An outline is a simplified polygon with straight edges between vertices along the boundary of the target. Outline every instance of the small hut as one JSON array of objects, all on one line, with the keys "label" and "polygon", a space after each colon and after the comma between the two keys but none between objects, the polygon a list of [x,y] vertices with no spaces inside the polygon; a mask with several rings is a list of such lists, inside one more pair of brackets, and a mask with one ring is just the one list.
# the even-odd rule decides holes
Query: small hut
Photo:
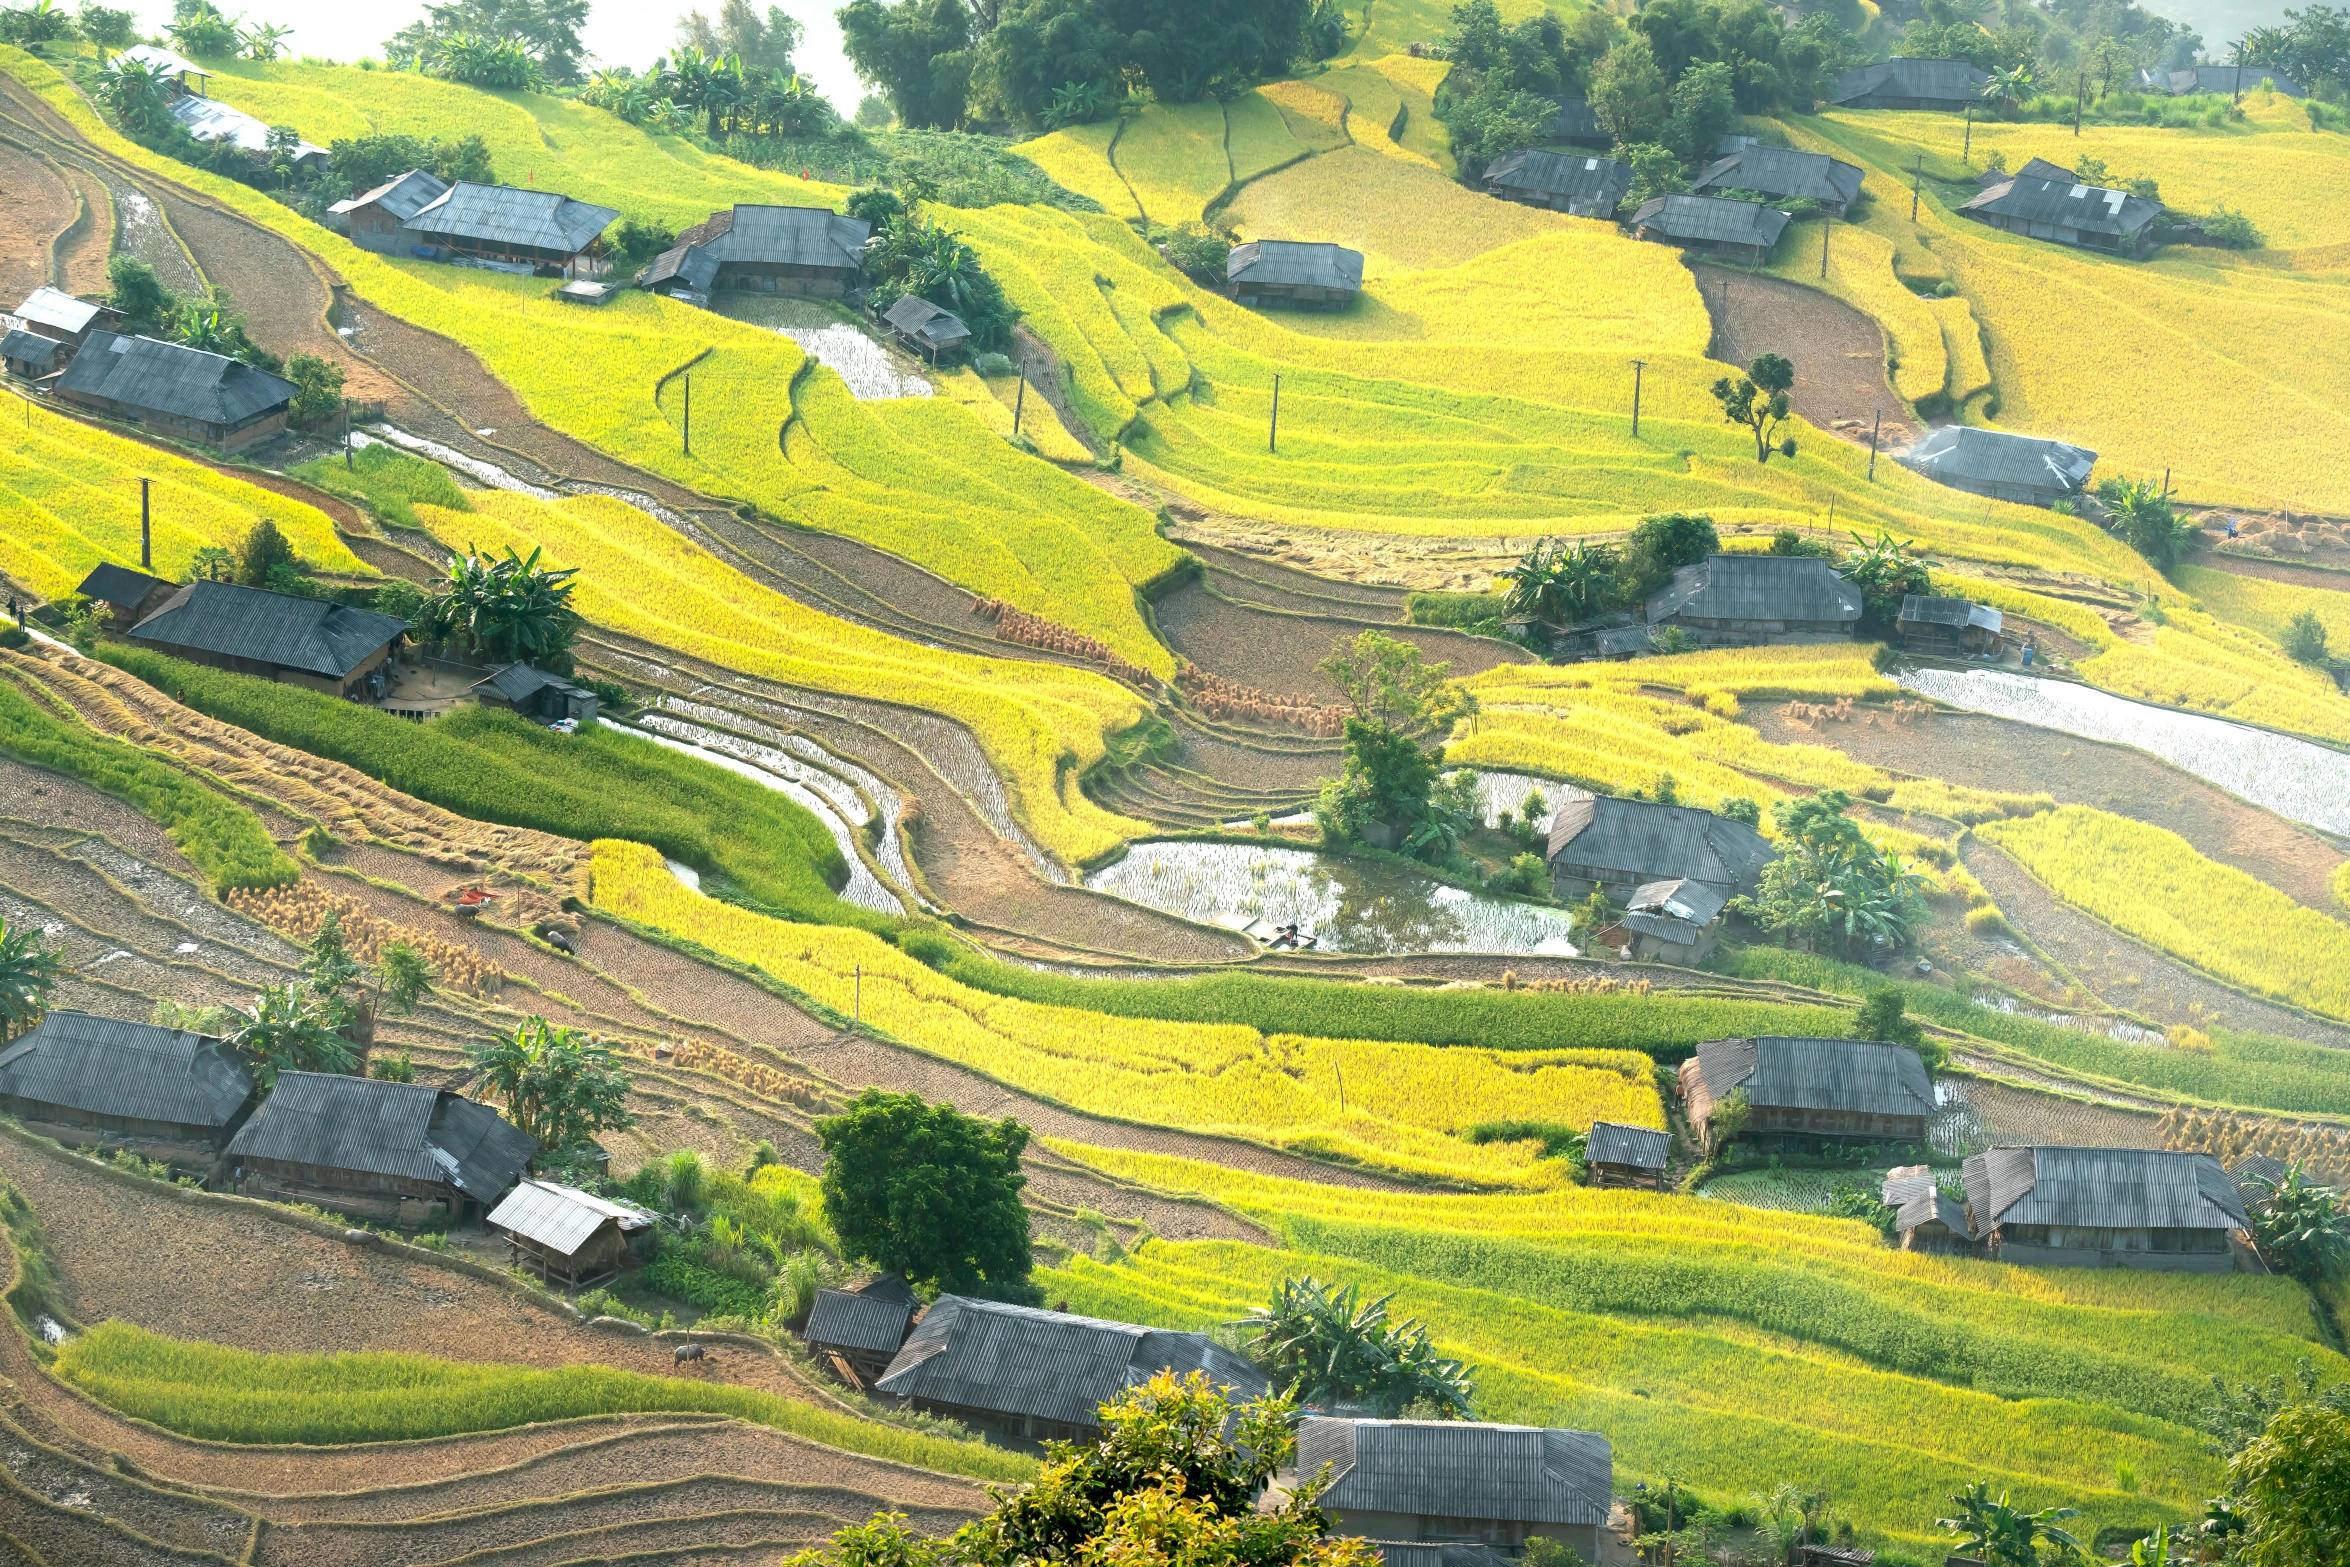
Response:
[{"label": "small hut", "polygon": [[1914,594],[1906,595],[1895,626],[1903,645],[1911,651],[1948,656],[1985,655],[1996,657],[2003,647],[2003,613],[1963,598]]},{"label": "small hut", "polygon": [[1888,1172],[1881,1189],[1881,1201],[1896,1210],[1895,1228],[1903,1250],[1945,1255],[1969,1255],[1974,1249],[1963,1205],[1944,1194],[1928,1166],[1916,1165],[1896,1168]]},{"label": "small hut", "polygon": [[649,1232],[654,1220],[644,1211],[549,1181],[528,1179],[517,1184],[487,1217],[488,1227],[506,1234],[512,1265],[534,1271],[544,1282],[574,1289],[586,1288],[613,1279],[634,1260],[633,1241]]},{"label": "small hut", "polygon": [[1789,214],[1744,201],[1690,194],[1671,194],[1651,198],[1636,209],[1628,225],[1636,239],[1671,243],[1758,266],[1765,262],[1790,221]]},{"label": "small hut", "polygon": [[1727,896],[1717,888],[1683,878],[1645,883],[1635,889],[1623,918],[1598,933],[1600,943],[1623,950],[1634,961],[1663,961],[1691,967],[1702,961],[1718,941]]},{"label": "small hut", "polygon": [[469,694],[483,706],[508,709],[540,722],[553,723],[569,718],[584,724],[594,722],[600,709],[600,699],[595,693],[526,663],[516,662],[474,685]]},{"label": "small hut", "polygon": [[1933,1086],[1918,1052],[1905,1046],[1850,1038],[1761,1036],[1702,1042],[1678,1071],[1690,1124],[1709,1139],[1713,1111],[1736,1090],[1745,1090],[1751,1112],[1745,1135],[1757,1139],[1923,1142],[1935,1105]]},{"label": "small hut", "polygon": [[1484,177],[1488,192],[1502,199],[1586,217],[1612,219],[1631,188],[1632,168],[1620,160],[1593,155],[1567,155],[1534,148],[1506,155],[1490,164]]},{"label": "small hut", "polygon": [[2235,1234],[2250,1222],[2236,1184],[2217,1160],[2207,1154],[2167,1150],[2047,1146],[2000,1146],[1968,1158],[1963,1165],[1968,1215],[1974,1240],[2002,1262],[2069,1267],[2121,1266],[2162,1271],[2231,1272],[2236,1266]]},{"label": "small hut", "polygon": [[1277,302],[1336,310],[1346,308],[1361,290],[1364,261],[1363,253],[1331,243],[1261,240],[1233,246],[1226,265],[1229,292],[1242,305]]},{"label": "small hut", "polygon": [[145,572],[105,563],[91,570],[75,591],[83,597],[104,603],[109,607],[113,628],[119,632],[127,630],[168,602],[179,591],[174,584]]},{"label": "small hut", "polygon": [[830,1365],[849,1384],[863,1391],[879,1380],[904,1343],[916,1314],[916,1300],[906,1280],[893,1273],[865,1278],[843,1289],[819,1291],[809,1317],[805,1337],[811,1351]]},{"label": "small hut", "polygon": [[1677,625],[1706,647],[1794,644],[1848,639],[1865,611],[1860,587],[1838,574],[1831,562],[1814,557],[1715,553],[1703,561],[1677,569],[1670,584],[1646,600],[1645,615],[1652,629]]},{"label": "small hut", "polygon": [[1898,459],[1906,467],[1940,483],[1988,497],[2041,506],[2079,498],[2098,459],[2095,452],[2057,441],[1968,426],[1949,426],[1932,430]]},{"label": "small hut", "polygon": [[1295,1466],[1276,1480],[1286,1489],[1326,1471],[1331,1482],[1318,1499],[1330,1532],[1401,1543],[1479,1544],[1514,1555],[1537,1537],[1558,1542],[1589,1562],[1601,1562],[1612,1507],[1612,1449],[1606,1437],[1596,1432],[1475,1422],[1359,1419],[1308,1413],[1299,1422]]},{"label": "small hut", "polygon": [[1586,1144],[1586,1163],[1592,1187],[1615,1187],[1663,1190],[1671,1145],[1670,1133],[1621,1123],[1598,1121],[1591,1127]]},{"label": "small hut", "polygon": [[899,298],[882,316],[899,341],[912,350],[923,353],[935,367],[942,355],[950,357],[967,347],[971,336],[969,329],[958,316],[917,295],[907,294]]},{"label": "small hut", "polygon": [[68,346],[51,338],[21,328],[8,331],[0,340],[0,360],[8,373],[29,380],[42,380],[60,371],[71,351]]}]

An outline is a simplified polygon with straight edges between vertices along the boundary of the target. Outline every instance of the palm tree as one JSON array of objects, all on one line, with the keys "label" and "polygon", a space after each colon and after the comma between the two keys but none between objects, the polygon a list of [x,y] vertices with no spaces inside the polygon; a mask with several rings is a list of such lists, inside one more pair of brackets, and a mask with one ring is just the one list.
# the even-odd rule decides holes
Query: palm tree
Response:
[{"label": "palm tree", "polygon": [[46,943],[40,930],[10,923],[0,915],[0,1043],[36,1025],[44,1014],[61,966],[61,953]]}]

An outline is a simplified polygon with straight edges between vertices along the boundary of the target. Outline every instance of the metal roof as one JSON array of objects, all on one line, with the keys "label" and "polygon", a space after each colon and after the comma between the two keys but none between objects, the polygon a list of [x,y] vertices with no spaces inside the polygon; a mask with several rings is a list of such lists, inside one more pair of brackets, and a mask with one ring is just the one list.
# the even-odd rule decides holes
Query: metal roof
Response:
[{"label": "metal roof", "polygon": [[193,75],[209,79],[212,73],[168,49],[157,45],[142,44],[120,51],[115,59],[140,62],[173,75]]},{"label": "metal roof", "polygon": [[1705,929],[1726,906],[1727,894],[1700,883],[1681,878],[1642,884],[1635,889],[1625,914],[1618,922],[1618,927],[1690,947],[1698,943]]},{"label": "metal roof", "polygon": [[2085,485],[2097,461],[2096,452],[2057,441],[1971,426],[1955,425],[1931,430],[1899,459],[1904,466],[1945,483],[1964,481],[1999,484],[2065,494],[2077,492]]},{"label": "metal roof", "polygon": [[1744,1087],[1755,1107],[1914,1117],[1930,1116],[1935,1108],[1932,1084],[1917,1051],[1903,1046],[1868,1040],[1810,1037],[1758,1036],[1753,1038],[1706,1041],[1697,1046],[1696,1057],[1706,1092],[1717,1104],[1735,1088]]},{"label": "metal roof", "polygon": [[673,280],[681,282],[697,293],[708,293],[716,279],[719,266],[719,257],[705,246],[681,243],[658,256],[639,277],[638,281],[643,287],[651,288]]},{"label": "metal roof", "polygon": [[487,1217],[487,1224],[520,1235],[564,1256],[572,1256],[608,1223],[625,1233],[646,1229],[653,1221],[644,1211],[550,1181],[526,1180],[517,1184]]},{"label": "metal roof", "polygon": [[1544,130],[1545,139],[1556,141],[1610,140],[1608,133],[1599,123],[1587,100],[1581,97],[1569,96],[1557,100],[1556,110]]},{"label": "metal roof", "polygon": [[2218,1161],[2207,1154],[2151,1149],[2005,1145],[1967,1159],[1963,1166],[1968,1202],[1980,1239],[1996,1225],[2017,1224],[2126,1229],[2235,1229],[2248,1223],[2240,1193]]},{"label": "metal roof", "polygon": [[1992,187],[1963,203],[1959,211],[1971,214],[1994,214],[2015,222],[2072,229],[2081,232],[2120,237],[2136,234],[2164,210],[2164,204],[2122,191],[2079,183],[2068,176],[2060,179],[2021,176]]},{"label": "metal roof", "polygon": [[2281,1183],[2289,1172],[2289,1166],[2283,1161],[2268,1155],[2254,1154],[2241,1159],[2229,1172],[2247,1209],[2267,1199],[2270,1193],[2260,1182]]},{"label": "metal roof", "polygon": [[1096,1423],[1100,1405],[1165,1369],[1181,1375],[1201,1369],[1243,1403],[1264,1396],[1268,1384],[1252,1364],[1212,1343],[1204,1334],[1162,1330],[945,1294],[931,1306],[875,1386],[888,1394],[1006,1414],[1029,1416],[1082,1426]]},{"label": "metal roof", "polygon": [[28,330],[9,330],[4,337],[0,337],[0,359],[29,362],[43,367],[52,364],[65,350],[65,345],[53,339]]},{"label": "metal roof", "polygon": [[365,193],[332,205],[328,210],[333,213],[347,213],[371,205],[378,205],[397,220],[404,223],[429,204],[447,192],[448,184],[429,171],[414,169],[401,174]]},{"label": "metal roof", "polygon": [[1619,160],[1593,155],[1559,153],[1537,149],[1508,154],[1488,167],[1484,179],[1489,189],[1525,190],[1550,198],[1599,201],[1611,211],[1628,193],[1633,173],[1629,165]]},{"label": "metal roof", "polygon": [[77,335],[89,328],[102,314],[110,313],[106,305],[81,299],[52,287],[38,287],[12,312],[23,321],[52,327],[58,330]]},{"label": "metal roof", "polygon": [[2071,170],[2042,157],[2034,156],[2012,174],[1993,177],[1991,182],[1995,184],[2002,180],[2020,177],[2039,179],[2068,184],[2076,181]]},{"label": "metal roof", "polygon": [[130,631],[130,638],[166,649],[189,649],[342,679],[409,628],[404,620],[335,603],[201,579],[187,586]]},{"label": "metal roof", "polygon": [[1597,1121],[1591,1126],[1586,1143],[1586,1162],[1629,1166],[1635,1168],[1661,1170],[1667,1166],[1671,1142],[1670,1134],[1662,1131],[1619,1123]]},{"label": "metal roof", "polygon": [[969,330],[960,318],[922,297],[910,293],[900,297],[885,313],[883,319],[895,329],[913,335],[922,335],[934,342],[943,344],[969,338]]},{"label": "metal roof", "polygon": [[[252,155],[263,155],[269,152],[270,123],[218,99],[191,94],[172,99],[167,110],[194,140],[203,143],[229,143]],[[296,162],[330,157],[328,149],[298,138],[293,149]]]},{"label": "metal roof", "polygon": [[1566,799],[1555,813],[1546,857],[1640,879],[1668,872],[1686,879],[1741,889],[1751,886],[1774,852],[1754,828],[1699,808],[1603,796]]},{"label": "metal roof", "polygon": [[2234,95],[2237,91],[2258,91],[2264,80],[2272,83],[2275,91],[2297,98],[2306,96],[2298,81],[2280,68],[2247,64],[2240,67],[2229,65],[2200,65],[2192,69],[2170,72],[2166,80],[2168,89],[2172,94],[2211,93]]},{"label": "metal roof", "polygon": [[168,588],[172,584],[144,572],[105,562],[93,569],[75,590],[79,595],[126,608],[134,608],[158,588]]},{"label": "metal roof", "polygon": [[538,1144],[487,1107],[435,1087],[334,1074],[287,1072],[230,1144],[228,1155],[451,1185],[479,1202],[494,1202],[524,1175]]},{"label": "metal roof", "polygon": [[1829,99],[1834,104],[1871,96],[1965,102],[1980,102],[1983,86],[1990,80],[1988,73],[1964,60],[1894,58],[1844,71]]},{"label": "metal roof", "polygon": [[458,182],[418,210],[405,226],[435,241],[472,241],[572,254],[584,249],[619,215],[616,210],[575,200],[556,192]]},{"label": "metal roof", "polygon": [[507,665],[470,688],[476,696],[486,693],[516,705],[544,689],[552,688],[568,695],[585,694],[582,688],[563,678],[550,674],[523,661]]},{"label": "metal roof", "polygon": [[208,424],[239,426],[266,412],[289,405],[297,389],[290,381],[225,356],[152,339],[94,330],[57,383],[59,390],[106,400],[132,408]]},{"label": "metal roof", "polygon": [[1959,597],[1912,594],[1905,596],[1897,623],[1904,625],[1940,625],[1954,628],[1981,628],[1996,632],[2003,628],[2003,614],[1999,610]]},{"label": "metal roof", "polygon": [[1651,625],[1680,614],[1703,620],[1762,620],[1855,623],[1864,611],[1861,590],[1836,572],[1831,562],[1820,558],[1751,554],[1714,554],[1704,561],[1677,569],[1670,585],[1646,601],[1646,616]]},{"label": "metal roof", "polygon": [[1789,200],[1806,198],[1824,202],[1850,203],[1860,195],[1864,173],[1859,167],[1819,154],[1757,144],[1740,149],[1710,164],[1692,184],[1692,191],[1736,188]]},{"label": "metal roof", "polygon": [[701,246],[722,263],[772,264],[854,269],[860,266],[872,226],[864,220],[843,216],[828,208],[739,203],[727,211],[720,212],[679,236],[680,246]]},{"label": "metal roof", "polygon": [[117,1118],[214,1129],[225,1127],[254,1091],[252,1075],[222,1039],[186,1031],[59,1010],[0,1053],[0,1096]]},{"label": "metal roof", "polygon": [[1774,246],[1790,220],[1787,214],[1752,203],[1702,195],[1673,194],[1651,198],[1636,210],[1632,221],[1635,228],[1652,228],[1674,240],[1754,245],[1766,250]]},{"label": "metal roof", "polygon": [[1889,1176],[1882,1186],[1881,1200],[1896,1210],[1895,1228],[1905,1234],[1937,1219],[1956,1235],[1966,1236],[1969,1232],[1964,1207],[1941,1191],[1934,1176],[1926,1175]]},{"label": "metal roof", "polygon": [[1361,287],[1364,259],[1361,253],[1329,242],[1302,242],[1267,239],[1233,246],[1227,262],[1228,281],[1265,285],[1308,286],[1354,291]]},{"label": "metal roof", "polygon": [[1612,1506],[1612,1454],[1607,1438],[1594,1432],[1470,1422],[1354,1419],[1307,1414],[1299,1424],[1297,1470],[1302,1481],[1329,1467],[1333,1481],[1319,1500],[1325,1509],[1372,1511],[1440,1518],[1605,1526]]},{"label": "metal roof", "polygon": [[904,1343],[915,1305],[911,1293],[857,1292],[846,1290],[825,1290],[818,1293],[804,1334],[811,1345],[860,1350],[893,1357]]}]

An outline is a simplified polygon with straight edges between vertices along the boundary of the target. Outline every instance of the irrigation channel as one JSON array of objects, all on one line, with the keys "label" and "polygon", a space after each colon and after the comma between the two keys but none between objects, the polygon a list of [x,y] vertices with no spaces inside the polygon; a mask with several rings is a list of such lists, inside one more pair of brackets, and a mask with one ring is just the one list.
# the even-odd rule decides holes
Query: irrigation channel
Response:
[{"label": "irrigation channel", "polygon": [[2093,740],[2129,746],[2148,753],[2246,801],[2334,835],[2350,837],[2350,755],[2321,745],[2226,720],[2141,703],[2077,684],[1998,671],[1913,668],[1894,673],[1902,688],[1957,707]]}]

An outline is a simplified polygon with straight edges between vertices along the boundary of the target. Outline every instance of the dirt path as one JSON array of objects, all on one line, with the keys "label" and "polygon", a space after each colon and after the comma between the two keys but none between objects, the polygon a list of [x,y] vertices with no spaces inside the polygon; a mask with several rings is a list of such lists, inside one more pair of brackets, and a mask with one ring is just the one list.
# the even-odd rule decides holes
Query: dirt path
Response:
[{"label": "dirt path", "polygon": [[10,308],[36,288],[51,283],[50,264],[53,244],[74,224],[79,210],[75,191],[54,168],[37,156],[14,144],[0,142],[0,303]]},{"label": "dirt path", "polygon": [[[1871,417],[1882,414],[1881,450],[1907,443],[1911,413],[1886,380],[1886,343],[1882,329],[1866,315],[1830,295],[1787,280],[1699,264],[1691,266],[1714,326],[1708,356],[1741,367],[1767,352],[1792,360],[1797,375],[1790,395],[1796,412],[1822,431],[1867,445]],[[1857,421],[1858,429],[1838,427],[1838,421]]]},{"label": "dirt path", "polygon": [[2313,910],[2335,913],[2329,880],[2345,856],[2324,838],[2130,747],[2095,742],[1987,715],[1939,712],[1927,721],[1894,728],[1847,722],[1808,726],[1790,722],[1779,707],[1754,706],[1748,719],[1765,738],[1778,743],[1827,745],[1868,764],[1989,790],[2048,794],[2061,803],[2093,806],[2160,826],[2187,838],[2201,853],[2246,871]]},{"label": "dirt path", "polygon": [[2213,1021],[2230,1028],[2276,1034],[2331,1048],[2350,1049],[2350,1028],[2239,993],[2164,955],[2123,936],[2056,899],[2005,854],[1972,837],[1962,847],[1963,862],[1981,880],[2007,918],[2107,1004],[2143,1015],[2162,1025],[2208,1026]]},{"label": "dirt path", "polygon": [[1152,607],[1157,626],[1167,645],[1207,670],[1265,691],[1332,704],[1343,699],[1338,687],[1315,667],[1340,642],[1375,624],[1394,638],[1418,646],[1431,662],[1449,662],[1456,677],[1507,664],[1528,662],[1532,655],[1507,644],[1441,629],[1262,605],[1228,597],[1213,574],[1209,581],[1186,583],[1161,596]]}]

